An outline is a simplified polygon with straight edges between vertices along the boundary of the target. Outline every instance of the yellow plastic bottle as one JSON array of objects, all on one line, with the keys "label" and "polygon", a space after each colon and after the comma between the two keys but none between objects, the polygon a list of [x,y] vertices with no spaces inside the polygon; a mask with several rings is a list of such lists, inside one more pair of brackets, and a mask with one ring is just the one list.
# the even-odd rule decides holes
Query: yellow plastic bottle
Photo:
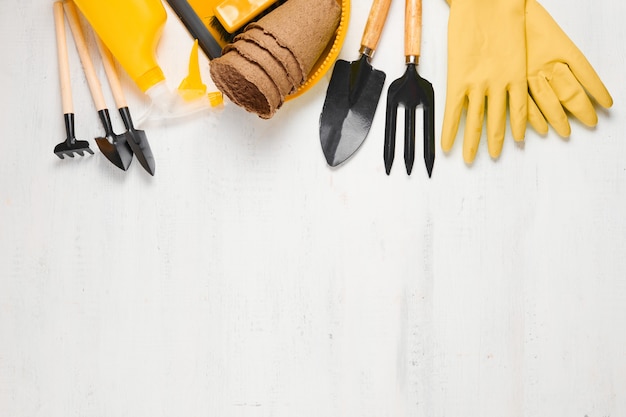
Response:
[{"label": "yellow plastic bottle", "polygon": [[73,0],[101,39],[121,65],[142,91],[146,92],[152,87],[165,80],[165,76],[156,59],[156,50],[167,16],[165,8],[160,0]]}]

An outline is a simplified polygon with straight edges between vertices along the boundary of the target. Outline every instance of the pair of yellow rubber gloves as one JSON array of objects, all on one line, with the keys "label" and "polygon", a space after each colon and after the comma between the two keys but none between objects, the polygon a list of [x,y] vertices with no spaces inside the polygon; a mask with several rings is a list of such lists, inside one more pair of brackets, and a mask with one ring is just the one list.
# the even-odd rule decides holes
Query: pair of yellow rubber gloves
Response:
[{"label": "pair of yellow rubber gloves", "polygon": [[448,32],[448,65],[447,94],[441,141],[443,150],[447,152],[452,148],[458,129],[462,111],[466,107],[466,120],[463,144],[463,156],[466,163],[473,163],[478,148],[486,109],[488,150],[492,158],[500,157],[506,129],[507,101],[512,135],[516,141],[523,141],[528,122],[539,133],[546,134],[549,123],[560,136],[567,137],[571,133],[566,110],[587,126],[596,126],[597,116],[590,96],[600,105],[608,109],[612,104],[612,98],[590,63],[542,6],[534,0],[446,0],[450,5]]}]

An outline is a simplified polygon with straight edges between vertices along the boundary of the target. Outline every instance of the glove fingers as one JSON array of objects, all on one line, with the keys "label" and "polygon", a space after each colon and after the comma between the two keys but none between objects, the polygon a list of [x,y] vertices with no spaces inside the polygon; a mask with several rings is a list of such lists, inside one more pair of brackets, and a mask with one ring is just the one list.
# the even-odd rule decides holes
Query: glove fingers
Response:
[{"label": "glove fingers", "polygon": [[506,92],[503,90],[488,94],[487,107],[487,137],[489,154],[493,158],[498,158],[502,150],[504,140],[506,125]]},{"label": "glove fingers", "polygon": [[611,107],[613,103],[613,99],[603,83],[594,69],[582,53],[576,47],[567,63],[573,74],[579,82],[599,104],[605,108]]},{"label": "glove fingers", "polygon": [[454,143],[457,134],[463,106],[465,99],[465,95],[461,94],[458,95],[452,94],[447,96],[446,101],[446,106],[444,114],[441,143],[442,149],[446,152],[450,151]]},{"label": "glove fingers", "polygon": [[584,90],[572,73],[567,65],[561,63],[555,64],[553,75],[550,81],[550,85],[564,107],[568,110],[585,125],[593,127],[597,124],[598,119],[592,103]]},{"label": "glove fingers", "polygon": [[513,137],[517,141],[522,141],[525,136],[525,132],[528,119],[528,101],[527,97],[528,93],[528,86],[527,82],[524,82],[512,85],[509,89],[509,107],[511,128]]},{"label": "glove fingers", "polygon": [[528,120],[531,125],[536,132],[542,135],[547,134],[548,130],[548,125],[543,115],[539,109],[537,105],[531,96],[527,93],[528,105]]},{"label": "glove fingers", "polygon": [[484,118],[485,98],[482,93],[475,91],[469,94],[469,100],[466,118],[466,123],[464,135],[463,150],[463,155],[465,162],[469,164],[473,162],[478,149],[478,146],[482,132],[482,127]]},{"label": "glove fingers", "polygon": [[541,112],[548,122],[561,137],[569,137],[571,130],[567,117],[559,100],[555,94],[547,80],[540,75],[535,77],[530,77],[528,81],[531,95]]}]

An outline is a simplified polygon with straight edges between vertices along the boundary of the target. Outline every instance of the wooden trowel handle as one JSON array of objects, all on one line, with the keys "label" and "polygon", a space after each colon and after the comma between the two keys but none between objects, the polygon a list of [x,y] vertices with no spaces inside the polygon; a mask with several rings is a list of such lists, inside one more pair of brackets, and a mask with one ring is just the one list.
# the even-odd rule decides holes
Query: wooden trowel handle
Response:
[{"label": "wooden trowel handle", "polygon": [[405,9],[405,56],[408,57],[412,56],[413,57],[419,58],[421,51],[422,14],[422,0],[406,0]]},{"label": "wooden trowel handle", "polygon": [[366,48],[372,51],[375,51],[377,46],[390,8],[391,0],[374,0],[371,7],[361,42],[362,48]]},{"label": "wooden trowel handle", "polygon": [[68,52],[66,40],[65,25],[63,6],[62,2],[58,1],[53,4],[53,9],[55,25],[57,49],[59,71],[60,83],[62,98],[62,108],[64,114],[74,113],[71,89]]},{"label": "wooden trowel handle", "polygon": [[84,71],[95,106],[98,111],[106,109],[106,103],[102,92],[102,88],[97,76],[93,63],[91,59],[81,26],[80,25],[78,14],[76,7],[72,0],[65,0],[64,5],[66,14],[74,40]]},{"label": "wooden trowel handle", "polygon": [[112,93],[115,101],[118,108],[128,107],[117,71],[115,67],[113,57],[110,51],[98,36],[96,34],[98,48]]}]

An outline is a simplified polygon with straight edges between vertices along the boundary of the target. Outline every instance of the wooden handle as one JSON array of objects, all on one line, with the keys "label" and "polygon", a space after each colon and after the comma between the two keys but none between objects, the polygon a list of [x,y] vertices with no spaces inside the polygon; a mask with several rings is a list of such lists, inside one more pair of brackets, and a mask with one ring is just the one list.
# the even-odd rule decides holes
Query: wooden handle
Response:
[{"label": "wooden handle", "polygon": [[361,43],[361,46],[370,50],[375,51],[383,29],[391,3],[391,0],[374,0],[372,4],[363,35]]},{"label": "wooden handle", "polygon": [[81,26],[80,25],[78,14],[76,7],[72,0],[64,0],[64,5],[66,14],[74,40],[87,80],[94,103],[98,111],[106,109],[106,103],[102,92],[102,88],[97,76],[93,63],[91,59]]},{"label": "wooden handle", "polygon": [[98,48],[111,90],[118,108],[128,107],[117,71],[115,67],[113,57],[110,51],[98,36],[96,34]]},{"label": "wooden handle", "polygon": [[413,56],[419,58],[421,51],[421,40],[422,18],[422,0],[406,0],[405,11],[405,57]]},{"label": "wooden handle", "polygon": [[67,45],[66,41],[65,24],[63,8],[62,2],[58,1],[53,4],[53,10],[56,33],[57,52],[62,103],[63,114],[74,113],[71,88],[69,62]]}]

